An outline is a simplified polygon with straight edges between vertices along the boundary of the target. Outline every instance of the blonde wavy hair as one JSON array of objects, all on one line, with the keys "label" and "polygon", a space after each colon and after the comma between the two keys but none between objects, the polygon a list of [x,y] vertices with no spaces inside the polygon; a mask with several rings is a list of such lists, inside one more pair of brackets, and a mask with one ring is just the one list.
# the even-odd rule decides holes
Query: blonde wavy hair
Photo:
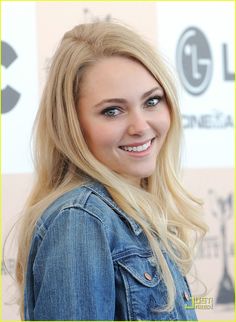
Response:
[{"label": "blonde wavy hair", "polygon": [[[180,178],[180,151],[182,132],[180,115],[175,87],[172,77],[161,57],[144,38],[140,36],[128,27],[116,22],[98,22],[89,24],[81,24],[66,32],[52,60],[34,127],[35,131],[35,182],[23,212],[20,222],[16,274],[17,283],[20,292],[19,297],[20,312],[23,320],[25,274],[30,245],[36,222],[46,207],[62,194],[84,183],[92,178],[102,183],[107,189],[118,206],[122,209],[140,225],[147,237],[168,291],[168,304],[162,309],[168,311],[173,308],[175,297],[175,287],[173,279],[160,247],[160,241],[183,274],[188,273],[193,263],[194,256],[193,248],[206,232],[207,228],[201,217],[202,203],[191,195],[183,188]],[[119,174],[114,172],[98,161],[89,150],[83,137],[76,109],[79,103],[80,95],[80,84],[87,67],[95,64],[99,59],[112,56],[121,56],[136,60],[144,66],[163,87],[171,114],[171,125],[165,141],[156,161],[156,170],[153,175],[142,180],[142,188],[135,187],[124,180]]]}]

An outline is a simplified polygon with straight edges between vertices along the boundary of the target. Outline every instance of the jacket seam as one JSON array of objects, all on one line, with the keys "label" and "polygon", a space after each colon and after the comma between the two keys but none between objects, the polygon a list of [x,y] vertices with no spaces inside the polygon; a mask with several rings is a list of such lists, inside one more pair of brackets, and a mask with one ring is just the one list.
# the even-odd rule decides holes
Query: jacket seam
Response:
[{"label": "jacket seam", "polygon": [[118,207],[112,199],[107,196],[102,194],[95,189],[91,187],[87,186],[85,186],[87,189],[91,191],[96,195],[100,197],[102,201],[103,201],[114,211],[119,213],[126,220],[127,220],[132,229],[135,234],[139,235],[142,231],[142,229],[140,225],[135,222],[132,218],[129,218],[129,217],[122,209]]},{"label": "jacket seam", "polygon": [[41,223],[40,227],[37,227],[35,234],[35,237],[39,236],[42,240],[43,239],[45,235],[46,235],[50,228],[61,216],[65,215],[66,212],[70,213],[70,209],[76,209],[81,210],[91,216],[96,219],[104,226],[106,234],[107,235],[106,229],[107,231],[107,225],[96,215],[91,212],[87,209],[84,209],[82,206],[78,205],[70,205],[72,206],[67,206],[60,210],[53,220],[50,223],[48,227],[46,227],[44,222]]}]

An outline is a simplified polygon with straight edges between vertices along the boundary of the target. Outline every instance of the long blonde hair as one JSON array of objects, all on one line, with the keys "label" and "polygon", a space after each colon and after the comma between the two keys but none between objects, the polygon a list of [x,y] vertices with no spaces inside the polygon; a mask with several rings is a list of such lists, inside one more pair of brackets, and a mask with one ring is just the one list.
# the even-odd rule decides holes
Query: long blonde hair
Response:
[{"label": "long blonde hair", "polygon": [[[70,31],[66,32],[53,58],[35,123],[35,167],[36,179],[22,215],[20,224],[16,276],[20,292],[19,301],[22,319],[24,303],[23,296],[26,268],[30,245],[36,221],[48,205],[62,194],[85,182],[90,178],[97,180],[105,186],[118,206],[122,209],[140,225],[147,237],[159,267],[168,291],[168,303],[164,309],[169,311],[173,308],[175,296],[175,288],[171,273],[161,251],[159,239],[184,275],[189,271],[193,262],[193,247],[196,243],[205,233],[207,228],[200,215],[202,206],[201,202],[190,195],[182,186],[179,178],[182,129],[177,97],[171,75],[161,58],[148,42],[127,27],[119,23],[109,22],[98,22],[96,23],[78,25]],[[98,161],[88,149],[82,134],[76,110],[80,97],[80,83],[86,68],[101,58],[113,56],[129,57],[141,63],[163,87],[170,110],[171,120],[171,126],[163,146],[157,158],[155,173],[150,177],[143,179],[143,188],[138,188],[128,183],[119,175]]]}]

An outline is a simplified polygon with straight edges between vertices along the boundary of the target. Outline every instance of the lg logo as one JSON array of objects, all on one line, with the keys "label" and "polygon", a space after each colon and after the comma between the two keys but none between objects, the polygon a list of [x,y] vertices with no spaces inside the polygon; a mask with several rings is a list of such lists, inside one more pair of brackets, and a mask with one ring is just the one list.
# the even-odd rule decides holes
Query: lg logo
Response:
[{"label": "lg logo", "polygon": [[198,95],[202,93],[206,90],[209,85],[212,75],[212,58],[209,46],[207,40],[204,35],[199,29],[195,28],[187,28],[181,36],[177,48],[177,66],[180,78],[183,85],[188,92],[193,95]]},{"label": "lg logo", "polygon": [[[7,113],[13,109],[16,105],[20,97],[20,93],[18,92],[13,88],[9,85],[6,85],[4,89],[1,90],[2,100],[2,113]],[[10,68],[17,58],[17,55],[13,48],[7,43],[3,41],[1,42],[2,50],[2,66],[6,68],[6,69]]]},{"label": "lg logo", "polygon": [[[199,29],[195,27],[190,27],[183,32],[178,42],[176,56],[177,67],[180,79],[184,87],[190,94],[195,95],[199,95],[203,93],[208,87],[211,81],[212,76],[213,72],[213,63],[212,56],[210,48],[208,41],[203,32]],[[224,80],[229,81],[234,80],[234,74],[228,71],[227,50],[227,45],[223,43],[223,49],[222,53],[223,57],[223,62]]]}]

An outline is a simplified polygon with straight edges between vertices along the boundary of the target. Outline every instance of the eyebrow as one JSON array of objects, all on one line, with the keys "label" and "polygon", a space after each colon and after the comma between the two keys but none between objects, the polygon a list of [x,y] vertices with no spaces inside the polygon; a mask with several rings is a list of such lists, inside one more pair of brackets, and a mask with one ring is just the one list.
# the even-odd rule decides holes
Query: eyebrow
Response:
[{"label": "eyebrow", "polygon": [[[95,108],[100,106],[101,105],[105,103],[126,103],[127,101],[125,99],[121,98],[108,98],[110,99],[105,99],[101,101],[94,106]],[[163,90],[160,86],[156,87],[144,93],[141,97],[142,101],[143,100],[157,90],[159,90],[163,91]]]}]

